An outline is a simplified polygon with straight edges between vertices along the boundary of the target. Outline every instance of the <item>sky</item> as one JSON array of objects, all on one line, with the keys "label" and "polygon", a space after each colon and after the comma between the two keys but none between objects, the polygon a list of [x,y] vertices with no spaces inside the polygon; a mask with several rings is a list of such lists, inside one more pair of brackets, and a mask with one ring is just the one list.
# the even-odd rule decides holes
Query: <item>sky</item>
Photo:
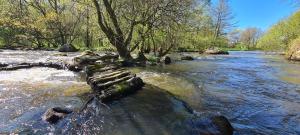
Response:
[{"label": "sky", "polygon": [[[268,28],[274,24],[275,24],[280,20],[286,18],[292,14],[293,12],[297,11],[297,7],[291,3],[286,0],[229,0],[229,4],[231,8],[237,22],[237,27],[243,29],[249,27],[255,27],[259,28],[263,30],[267,30]],[[213,4],[214,3],[218,0],[213,0]]]}]

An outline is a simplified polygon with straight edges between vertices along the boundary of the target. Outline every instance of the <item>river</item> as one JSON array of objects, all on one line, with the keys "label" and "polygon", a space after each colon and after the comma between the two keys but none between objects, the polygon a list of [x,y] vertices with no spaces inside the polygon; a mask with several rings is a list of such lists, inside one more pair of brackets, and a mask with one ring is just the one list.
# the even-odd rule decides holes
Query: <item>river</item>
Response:
[{"label": "river", "polygon": [[[232,52],[227,56],[208,56],[192,54],[196,59],[192,61],[177,61],[170,65],[131,69],[147,83],[143,90],[133,95],[105,105],[94,102],[84,111],[67,117],[56,125],[51,125],[41,120],[41,116],[48,107],[62,106],[73,109],[79,109],[86,100],[91,90],[84,81],[84,75],[68,71],[45,68],[24,69],[13,71],[0,71],[0,133],[42,134],[46,133],[63,134],[94,134],[98,133],[105,134],[197,134],[206,132],[215,133],[207,117],[213,115],[224,115],[229,119],[235,129],[235,134],[287,134],[296,135],[300,133],[300,63],[294,63],[284,60],[282,56],[272,55],[266,55],[264,52],[251,52]],[[0,61],[8,63],[35,62],[57,60],[68,60],[77,53],[71,53],[68,57],[56,55],[56,52],[33,51],[29,52],[19,51],[5,51],[0,53]],[[194,110],[193,115],[187,108],[185,102]],[[171,57],[177,58],[177,54]]]}]

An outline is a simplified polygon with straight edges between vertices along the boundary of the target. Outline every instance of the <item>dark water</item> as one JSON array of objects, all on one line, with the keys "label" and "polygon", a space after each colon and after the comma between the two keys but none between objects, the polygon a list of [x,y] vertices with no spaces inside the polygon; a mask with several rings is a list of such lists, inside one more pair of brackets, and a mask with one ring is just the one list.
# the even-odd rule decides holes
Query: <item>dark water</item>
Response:
[{"label": "dark water", "polygon": [[[194,54],[197,60],[193,61],[182,61],[166,66],[131,69],[147,83],[144,89],[133,95],[105,105],[95,101],[83,112],[77,111],[87,99],[86,97],[91,91],[80,75],[68,71],[45,68],[37,68],[6,72],[0,71],[0,133],[43,134],[47,133],[60,134],[125,134],[129,135],[136,134],[185,134],[216,133],[215,128],[207,117],[213,115],[224,115],[230,120],[236,130],[235,134],[288,134],[295,135],[300,134],[300,64],[285,61],[281,56],[269,55],[259,52],[231,52],[229,56],[201,56]],[[67,61],[76,53],[66,57],[57,55],[53,52],[37,52],[5,51],[0,53],[0,62],[16,63],[24,61],[29,62],[57,60]],[[57,106],[66,107],[75,110],[73,114],[61,121],[56,125],[51,125],[41,120],[41,116],[47,108]],[[192,113],[182,100],[186,101],[197,113]],[[171,96],[168,92],[178,97]]]}]

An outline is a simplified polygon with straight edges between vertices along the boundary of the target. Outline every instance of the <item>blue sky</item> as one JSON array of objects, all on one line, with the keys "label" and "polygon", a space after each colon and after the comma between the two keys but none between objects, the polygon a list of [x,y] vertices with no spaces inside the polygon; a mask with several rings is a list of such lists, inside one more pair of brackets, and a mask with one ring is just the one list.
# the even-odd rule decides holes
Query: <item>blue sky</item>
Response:
[{"label": "blue sky", "polygon": [[[296,6],[292,4],[286,0],[229,0],[230,7],[231,7],[234,14],[238,23],[237,26],[238,27],[242,29],[248,27],[257,27],[263,29],[261,30],[265,30],[280,20],[287,17],[297,10]],[[214,4],[216,0],[213,0]]]}]

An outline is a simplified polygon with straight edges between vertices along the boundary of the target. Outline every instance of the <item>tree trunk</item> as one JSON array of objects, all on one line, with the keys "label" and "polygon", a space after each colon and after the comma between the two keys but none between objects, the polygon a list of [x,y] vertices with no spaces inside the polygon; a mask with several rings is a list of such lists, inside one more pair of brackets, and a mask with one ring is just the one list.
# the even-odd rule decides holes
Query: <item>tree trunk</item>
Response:
[{"label": "tree trunk", "polygon": [[116,44],[115,46],[121,58],[122,58],[126,61],[131,61],[133,59],[130,53],[130,50],[129,50],[125,47],[119,44]]},{"label": "tree trunk", "polygon": [[[121,29],[116,15],[114,10],[111,5],[111,3],[107,0],[102,0],[103,3],[106,11],[107,11],[109,19],[106,19],[105,16],[102,15],[102,11],[101,10],[100,5],[97,0],[93,0],[94,6],[96,7],[96,11],[98,19],[98,23],[101,29],[109,40],[112,45],[116,48],[121,58],[122,58],[126,61],[130,61],[133,59],[130,53],[130,49],[128,47],[131,42],[129,41],[131,41],[133,26],[132,28],[127,39],[125,41],[124,36],[124,35]],[[111,22],[113,25],[113,27],[110,27],[106,24],[108,20],[111,20]]]}]

